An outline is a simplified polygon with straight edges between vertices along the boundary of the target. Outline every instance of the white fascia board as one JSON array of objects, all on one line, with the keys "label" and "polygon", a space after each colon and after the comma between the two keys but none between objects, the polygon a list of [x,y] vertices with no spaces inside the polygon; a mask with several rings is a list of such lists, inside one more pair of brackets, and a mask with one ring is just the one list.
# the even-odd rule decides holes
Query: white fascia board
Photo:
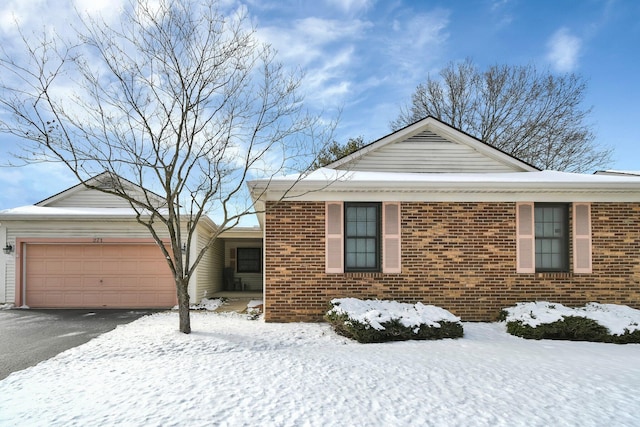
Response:
[{"label": "white fascia board", "polygon": [[267,200],[304,201],[337,201],[341,200],[360,201],[385,201],[394,202],[398,201],[435,202],[510,202],[527,201],[550,202],[640,202],[640,191],[636,190],[576,189],[539,189],[535,188],[523,189],[465,189],[445,189],[441,188],[406,191],[363,190],[291,192],[285,194],[271,190],[265,194]]},{"label": "white fascia board", "polygon": [[528,172],[500,174],[413,174],[353,173],[349,172],[330,181],[317,174],[298,182],[291,188],[295,181],[288,179],[265,181],[252,181],[250,187],[254,199],[265,200],[307,200],[311,201],[350,200],[410,201],[536,201],[590,201],[633,202],[640,201],[640,180],[632,178],[611,177],[553,172]]},{"label": "white fascia board", "polygon": [[[367,201],[390,202],[532,202],[640,202],[640,192],[608,191],[597,191],[587,190],[581,191],[561,190],[555,191],[533,190],[526,191],[429,191],[400,192],[362,191],[313,192],[298,196],[294,194],[288,194],[282,200],[287,201]],[[275,193],[268,193],[275,200],[279,200],[282,195]]]},{"label": "white fascia board", "polygon": [[198,223],[198,227],[201,227],[205,229],[210,232],[214,232],[216,231],[218,227],[215,223],[211,218],[207,216],[202,216]]},{"label": "white fascia board", "polygon": [[218,237],[228,239],[262,239],[263,235],[261,227],[235,227],[221,233]]}]

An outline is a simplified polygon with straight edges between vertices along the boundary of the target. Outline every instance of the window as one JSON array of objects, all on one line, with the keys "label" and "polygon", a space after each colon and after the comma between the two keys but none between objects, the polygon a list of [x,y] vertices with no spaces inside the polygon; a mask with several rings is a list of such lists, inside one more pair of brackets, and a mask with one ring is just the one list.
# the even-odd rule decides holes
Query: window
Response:
[{"label": "window", "polygon": [[[575,202],[571,204],[561,203],[547,203],[517,202],[516,207],[516,269],[518,273],[555,272],[571,272],[575,274],[589,274],[593,272],[592,253],[591,220],[591,204],[587,202]],[[569,243],[572,242],[573,267],[570,271]],[[569,213],[572,215],[571,228],[569,226]]]},{"label": "window", "polygon": [[261,248],[237,248],[237,273],[261,273]]},{"label": "window", "polygon": [[563,272],[568,271],[568,241],[569,237],[568,226],[568,205],[564,204],[535,204],[534,212],[535,230],[535,265],[536,271],[554,271]]},{"label": "window", "polygon": [[380,271],[380,203],[345,203],[345,249],[345,271]]},{"label": "window", "polygon": [[402,273],[401,212],[401,206],[399,202],[368,203],[333,201],[328,201],[325,205],[325,272],[331,274],[338,274],[346,272],[379,272],[391,274],[398,274]]}]

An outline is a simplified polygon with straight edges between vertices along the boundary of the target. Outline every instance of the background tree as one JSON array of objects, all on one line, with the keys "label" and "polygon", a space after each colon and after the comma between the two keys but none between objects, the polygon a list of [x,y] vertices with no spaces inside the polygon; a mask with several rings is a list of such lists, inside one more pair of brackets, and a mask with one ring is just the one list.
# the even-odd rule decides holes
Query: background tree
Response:
[{"label": "background tree", "polygon": [[574,74],[554,75],[547,72],[541,73],[533,66],[495,65],[482,72],[469,60],[460,63],[451,63],[439,73],[439,78],[428,76],[427,81],[417,86],[409,106],[402,109],[397,119],[390,124],[396,130],[430,115],[539,168],[575,172],[583,172],[606,166],[610,161],[611,149],[596,146],[591,126],[587,122],[591,109],[582,107],[587,86],[582,78]]},{"label": "background tree", "polygon": [[[246,179],[276,175],[290,168],[300,171],[303,165],[291,162],[317,150],[304,142],[319,136],[316,120],[305,113],[298,92],[300,73],[288,73],[276,60],[271,46],[260,43],[242,11],[225,17],[214,0],[203,2],[164,0],[128,2],[117,24],[84,15],[79,17],[82,24],[69,40],[46,31],[34,39],[22,33],[24,54],[11,56],[6,45],[0,59],[0,101],[5,113],[0,118],[0,129],[21,138],[23,150],[15,155],[25,162],[62,162],[87,187],[124,198],[135,212],[139,223],[146,227],[164,254],[175,279],[178,300],[181,332],[190,333],[188,282],[206,250],[223,231],[237,224],[242,217],[256,213],[245,187]],[[183,257],[182,246],[191,247],[198,221],[210,213],[220,226],[204,247]],[[106,171],[109,184],[92,182],[90,178]],[[132,194],[131,182],[143,188],[141,193]],[[164,200],[159,204],[156,193]]]},{"label": "background tree", "polygon": [[356,151],[366,145],[362,136],[355,138],[350,138],[346,144],[341,144],[335,140],[322,148],[317,155],[315,160],[311,168],[316,169],[325,166],[335,161]]}]

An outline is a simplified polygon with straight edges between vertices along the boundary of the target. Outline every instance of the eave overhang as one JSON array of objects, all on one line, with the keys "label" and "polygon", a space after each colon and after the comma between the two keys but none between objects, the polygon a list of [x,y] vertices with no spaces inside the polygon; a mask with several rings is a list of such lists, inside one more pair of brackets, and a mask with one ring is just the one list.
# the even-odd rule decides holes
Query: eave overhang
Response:
[{"label": "eave overhang", "polygon": [[392,174],[325,170],[297,181],[293,179],[283,179],[267,181],[256,180],[248,184],[255,201],[297,200],[320,201],[342,200],[413,201],[544,201],[640,202],[640,180],[636,178],[575,174],[547,171],[492,174]]}]

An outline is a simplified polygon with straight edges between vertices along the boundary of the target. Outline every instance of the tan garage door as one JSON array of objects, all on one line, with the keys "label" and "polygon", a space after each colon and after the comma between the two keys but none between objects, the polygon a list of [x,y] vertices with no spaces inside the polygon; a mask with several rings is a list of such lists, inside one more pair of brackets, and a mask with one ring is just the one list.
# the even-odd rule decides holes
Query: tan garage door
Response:
[{"label": "tan garage door", "polygon": [[26,259],[25,271],[26,283],[26,305],[36,308],[148,308],[170,307],[176,304],[175,283],[159,248],[153,244],[27,244],[25,253]]}]

